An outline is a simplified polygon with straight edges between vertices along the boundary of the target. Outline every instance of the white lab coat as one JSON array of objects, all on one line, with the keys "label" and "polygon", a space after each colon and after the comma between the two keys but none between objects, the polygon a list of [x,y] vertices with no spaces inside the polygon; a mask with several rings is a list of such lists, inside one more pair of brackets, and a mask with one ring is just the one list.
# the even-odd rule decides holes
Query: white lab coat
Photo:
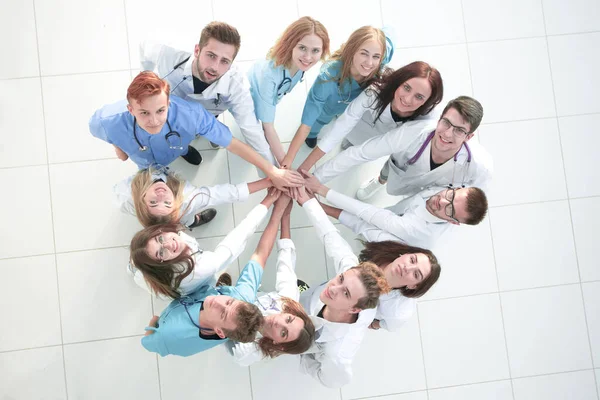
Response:
[{"label": "white lab coat", "polygon": [[343,210],[338,220],[357,234],[361,234],[367,241],[375,241],[392,240],[427,249],[431,248],[440,237],[452,227],[450,223],[431,214],[426,208],[426,199],[431,196],[423,197],[421,193],[409,197],[386,209],[382,209],[347,196],[333,190],[329,190],[326,199],[337,207]]},{"label": "white lab coat", "polygon": [[[393,290],[390,292],[380,296],[375,317],[382,328],[393,332],[399,330],[406,321],[412,317],[416,309],[417,300],[402,296],[399,290]],[[327,194],[327,199],[335,204],[348,205],[353,210],[366,217],[375,217],[371,220],[380,224],[384,224],[386,219],[402,218],[392,212],[387,210],[380,210],[375,207],[331,190]],[[374,241],[368,236],[374,236],[381,240],[399,240],[388,232],[386,237],[382,233],[387,234],[382,230],[371,224],[359,219],[355,216],[346,212],[342,212],[342,214],[350,215],[359,222],[355,226],[365,230],[356,230],[355,233],[363,235],[367,241]],[[338,253],[345,248],[342,246],[330,246],[332,252]],[[404,207],[410,207],[410,202],[403,204],[400,201],[399,211]],[[397,224],[398,230],[402,228],[402,224]],[[389,226],[395,226],[392,221]],[[327,222],[333,226],[328,218]],[[325,220],[322,220],[320,224],[324,224]],[[341,216],[339,220],[343,223]],[[341,258],[338,254],[337,258]]]},{"label": "white lab coat", "polygon": [[[142,70],[154,71],[169,83],[173,94],[184,99],[199,102],[211,113],[216,116],[227,110],[232,114],[240,129],[247,143],[272,164],[275,164],[275,160],[271,152],[260,123],[256,118],[253,101],[250,93],[249,84],[245,76],[234,64],[223,76],[213,83],[200,94],[194,94],[192,72],[193,54],[149,41],[145,41],[140,44],[140,61]],[[186,62],[174,70],[175,66],[190,57]]]},{"label": "white lab coat", "polygon": [[[247,200],[249,196],[249,191],[247,183],[243,183],[235,185],[229,184],[222,184],[209,187],[204,186],[200,187],[195,187],[186,181],[184,187],[183,198],[183,202],[180,209],[180,223],[186,226],[192,225],[195,220],[195,215],[204,209],[210,207],[225,203],[239,202],[243,202]],[[120,208],[122,212],[136,216],[132,195],[131,185],[134,175],[118,183],[113,187],[114,199],[116,205]],[[152,175],[153,182],[160,179],[167,183],[167,174],[162,170],[153,170]]]},{"label": "white lab coat", "polygon": [[[394,121],[391,112],[391,105],[389,104],[385,107],[380,117],[377,119],[377,88],[372,85],[351,102],[345,110],[333,123],[331,128],[319,141],[318,146],[323,152],[327,153],[336,147],[345,138],[355,145],[359,145],[372,137],[384,134],[396,128],[400,127],[403,123]],[[419,116],[413,121],[421,121],[422,124],[428,124],[430,120],[430,116]]]},{"label": "white lab coat", "polygon": [[[361,343],[368,326],[376,318],[376,308],[360,311],[357,321],[353,324],[332,322],[317,317],[316,328],[316,342],[306,353],[301,356],[301,369],[328,387],[340,387],[350,382],[352,375],[352,361]],[[335,267],[338,274],[358,265],[358,259],[347,242],[341,236],[314,198],[304,203],[303,207],[310,219],[326,249],[328,255],[333,258]],[[310,316],[316,316],[324,306],[319,297],[327,283],[323,283],[322,285],[312,287],[300,295],[300,302]]]},{"label": "white lab coat", "polygon": [[472,161],[467,163],[467,149],[463,145],[458,153],[456,163],[453,157],[445,163],[431,171],[430,162],[431,141],[427,144],[421,156],[414,164],[408,165],[407,161],[414,156],[425,142],[428,135],[435,130],[437,122],[433,121],[424,126],[421,121],[411,121],[383,135],[371,138],[359,146],[354,146],[349,148],[317,169],[314,174],[322,183],[326,183],[338,175],[357,165],[391,155],[388,163],[390,170],[387,185],[387,190],[390,195],[412,195],[434,187],[444,187],[451,184],[459,188],[461,184],[472,187],[478,187],[486,191],[490,182],[493,168],[491,157],[484,148],[473,140],[468,141],[472,156]]},{"label": "white lab coat", "polygon": [[[278,249],[277,267],[276,282],[276,291],[270,293],[259,295],[255,303],[259,308],[264,316],[282,313],[283,303],[281,299],[283,295],[298,302],[300,294],[297,284],[297,277],[295,272],[296,258],[296,252],[294,244],[291,239],[281,239],[277,241]],[[230,340],[226,344],[227,349],[234,359],[237,364],[243,366],[248,366],[263,359],[264,357],[263,353],[255,343],[240,343]],[[318,319],[315,316],[313,320]]]},{"label": "white lab coat", "polygon": [[[222,273],[230,263],[234,261],[244,250],[248,239],[256,230],[266,215],[268,210],[264,205],[258,204],[246,217],[243,221],[230,232],[216,247],[214,252],[201,250],[198,245],[196,239],[180,231],[179,233],[192,252],[195,264],[193,272],[182,280],[178,289],[181,295],[183,296],[193,292],[199,287],[206,284],[213,283],[215,275]],[[127,269],[129,273],[133,275],[134,281],[141,287],[151,293],[152,293],[141,272],[130,262]]]}]

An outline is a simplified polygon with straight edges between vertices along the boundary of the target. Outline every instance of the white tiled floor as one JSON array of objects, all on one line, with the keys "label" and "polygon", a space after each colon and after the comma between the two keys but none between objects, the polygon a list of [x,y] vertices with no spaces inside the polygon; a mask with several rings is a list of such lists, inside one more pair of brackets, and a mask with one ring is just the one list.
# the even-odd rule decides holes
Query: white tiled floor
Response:
[{"label": "white tiled floor", "polygon": [[[5,0],[0,4],[0,51],[5,55],[0,66],[0,178],[5,184],[0,201],[5,216],[0,238],[0,314],[0,399],[178,399],[198,397],[230,399],[495,400],[600,400],[600,263],[595,258],[600,222],[600,174],[594,164],[600,142],[600,77],[600,0],[433,0],[421,1],[277,0],[77,1]],[[369,332],[356,358],[353,382],[339,391],[325,388],[298,372],[297,359],[284,357],[247,368],[236,367],[221,347],[191,358],[158,358],[139,345],[145,322],[167,305],[139,290],[125,273],[126,246],[139,224],[112,206],[111,186],[135,171],[134,164],[117,161],[110,147],[89,135],[86,121],[96,108],[123,97],[132,73],[136,74],[139,39],[155,39],[192,51],[204,23],[216,19],[234,24],[242,34],[242,47],[236,62],[243,71],[264,54],[287,24],[302,15],[311,15],[327,24],[334,50],[354,28],[368,24],[393,26],[398,47],[391,65],[397,67],[418,59],[439,67],[445,82],[445,101],[461,94],[474,95],[485,105],[485,118],[477,136],[494,157],[496,170],[489,217],[479,227],[461,227],[434,249],[444,267],[440,283],[419,303],[418,313],[400,333]],[[196,184],[234,183],[258,178],[256,170],[224,150],[211,150],[206,141],[199,141],[206,162],[197,169],[177,160],[173,167]],[[299,248],[298,271],[309,283],[319,283],[332,274],[330,263],[299,207],[293,213],[293,235]],[[217,220],[194,232],[201,245],[211,249],[260,199],[260,193],[244,204],[220,206]],[[278,108],[276,126],[285,142],[290,141],[297,127],[308,88],[316,74],[316,67]],[[331,182],[336,189],[352,195],[363,180],[377,173],[383,159]],[[250,239],[246,253],[228,268],[235,277],[259,238],[259,232]],[[373,198],[376,205],[390,205],[394,199],[382,193]],[[274,284],[272,259],[265,274],[265,289]],[[224,116],[235,135],[239,134],[231,115]],[[352,234],[341,226],[342,234],[351,241]]]}]

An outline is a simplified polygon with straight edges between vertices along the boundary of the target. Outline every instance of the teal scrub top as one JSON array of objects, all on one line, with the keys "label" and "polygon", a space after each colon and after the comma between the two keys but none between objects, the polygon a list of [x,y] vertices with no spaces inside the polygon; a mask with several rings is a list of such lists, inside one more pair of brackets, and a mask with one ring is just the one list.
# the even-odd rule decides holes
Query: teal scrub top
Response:
[{"label": "teal scrub top", "polygon": [[[249,261],[244,268],[235,286],[222,286],[217,289],[213,286],[203,286],[187,296],[173,300],[165,310],[161,313],[157,328],[149,327],[145,328],[155,332],[143,337],[141,342],[146,350],[160,354],[161,356],[174,355],[185,357],[201,352],[221,344],[228,340],[227,338],[219,340],[204,340],[199,335],[199,329],[192,321],[198,324],[202,302],[209,295],[226,295],[250,303],[254,303],[262,279],[263,269],[261,265],[254,261]],[[188,304],[186,309],[183,303]]]}]

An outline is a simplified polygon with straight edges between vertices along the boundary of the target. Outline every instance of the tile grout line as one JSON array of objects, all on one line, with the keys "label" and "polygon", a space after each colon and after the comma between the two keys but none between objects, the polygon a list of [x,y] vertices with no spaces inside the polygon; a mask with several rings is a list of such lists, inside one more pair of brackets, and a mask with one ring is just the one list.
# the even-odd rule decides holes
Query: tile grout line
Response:
[{"label": "tile grout line", "polygon": [[[0,79],[0,82],[5,81],[24,79],[45,78],[62,77],[84,75],[99,74],[103,74],[119,72],[125,72],[125,71],[129,72],[133,69],[131,67],[123,69],[106,70],[96,71],[72,72],[68,73],[52,74],[46,74],[48,75],[41,74],[41,70],[39,75],[35,76],[27,76],[10,78],[6,78]],[[37,34],[36,37],[37,40]]]},{"label": "tile grout line", "polygon": [[423,361],[423,369],[425,381],[425,388],[427,396],[427,399],[429,399],[429,385],[427,377],[427,370],[425,357],[424,350],[423,336],[421,330],[420,314],[419,311],[418,304],[417,302],[417,307],[416,314],[419,334],[419,338],[421,345],[421,353]]},{"label": "tile grout line", "polygon": [[[577,263],[577,267],[579,282],[579,286],[581,298],[581,303],[583,307],[584,320],[587,334],[589,355],[591,361],[592,369],[595,367],[594,362],[593,350],[591,340],[591,334],[589,325],[581,275],[580,263],[577,250],[577,245],[574,227],[571,201],[568,184],[564,155],[560,125],[557,117],[556,123],[558,130],[558,138],[560,147],[562,164],[565,183],[571,228],[572,239],[575,253],[575,259]],[[552,66],[549,42],[547,32],[544,5],[542,0],[540,0],[542,13],[544,24],[544,31],[546,35],[545,39],[547,51],[548,62],[552,85],[555,114],[558,115],[558,108],[556,98],[556,94],[553,70]],[[600,390],[597,375],[594,370],[593,374],[595,385],[597,398],[600,399]]]},{"label": "tile grout line", "polygon": [[61,301],[60,296],[60,287],[58,265],[56,250],[56,234],[52,195],[52,187],[50,177],[50,169],[48,143],[44,97],[44,93],[42,81],[42,77],[41,58],[39,48],[39,34],[37,26],[37,14],[35,0],[32,0],[33,14],[35,27],[36,43],[36,47],[38,60],[39,78],[39,86],[41,99],[42,115],[44,127],[44,135],[45,145],[47,181],[50,207],[50,212],[53,237],[53,249],[55,273],[55,277],[57,293],[56,293],[58,305],[61,349],[63,370],[63,380],[66,399],[69,400],[66,362],[64,346],[64,338]]}]

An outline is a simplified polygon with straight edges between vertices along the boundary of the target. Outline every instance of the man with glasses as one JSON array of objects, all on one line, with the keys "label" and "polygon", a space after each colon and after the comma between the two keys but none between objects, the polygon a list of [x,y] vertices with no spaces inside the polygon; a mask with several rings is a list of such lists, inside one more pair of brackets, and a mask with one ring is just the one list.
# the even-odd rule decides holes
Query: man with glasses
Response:
[{"label": "man with glasses", "polygon": [[475,186],[485,190],[491,178],[492,162],[490,155],[478,144],[469,142],[483,117],[483,108],[477,100],[466,96],[461,96],[447,103],[440,120],[423,125],[422,121],[407,122],[400,127],[385,134],[372,138],[361,145],[349,148],[316,170],[315,177],[321,182],[325,183],[354,166],[386,156],[391,156],[382,169],[378,178],[374,178],[363,184],[357,192],[357,198],[364,201],[372,196],[387,183],[387,192],[392,195],[413,195],[433,187],[456,187]]},{"label": "man with glasses", "polygon": [[322,204],[323,208],[328,215],[337,219],[355,233],[361,235],[368,241],[398,240],[411,245],[429,249],[450,226],[463,224],[476,225],[482,221],[487,213],[488,205],[485,193],[480,189],[475,187],[463,188],[445,188],[432,195],[421,193],[413,195],[386,209],[382,209],[342,194],[323,185],[311,174],[305,173],[306,188],[326,198],[334,207]]}]

